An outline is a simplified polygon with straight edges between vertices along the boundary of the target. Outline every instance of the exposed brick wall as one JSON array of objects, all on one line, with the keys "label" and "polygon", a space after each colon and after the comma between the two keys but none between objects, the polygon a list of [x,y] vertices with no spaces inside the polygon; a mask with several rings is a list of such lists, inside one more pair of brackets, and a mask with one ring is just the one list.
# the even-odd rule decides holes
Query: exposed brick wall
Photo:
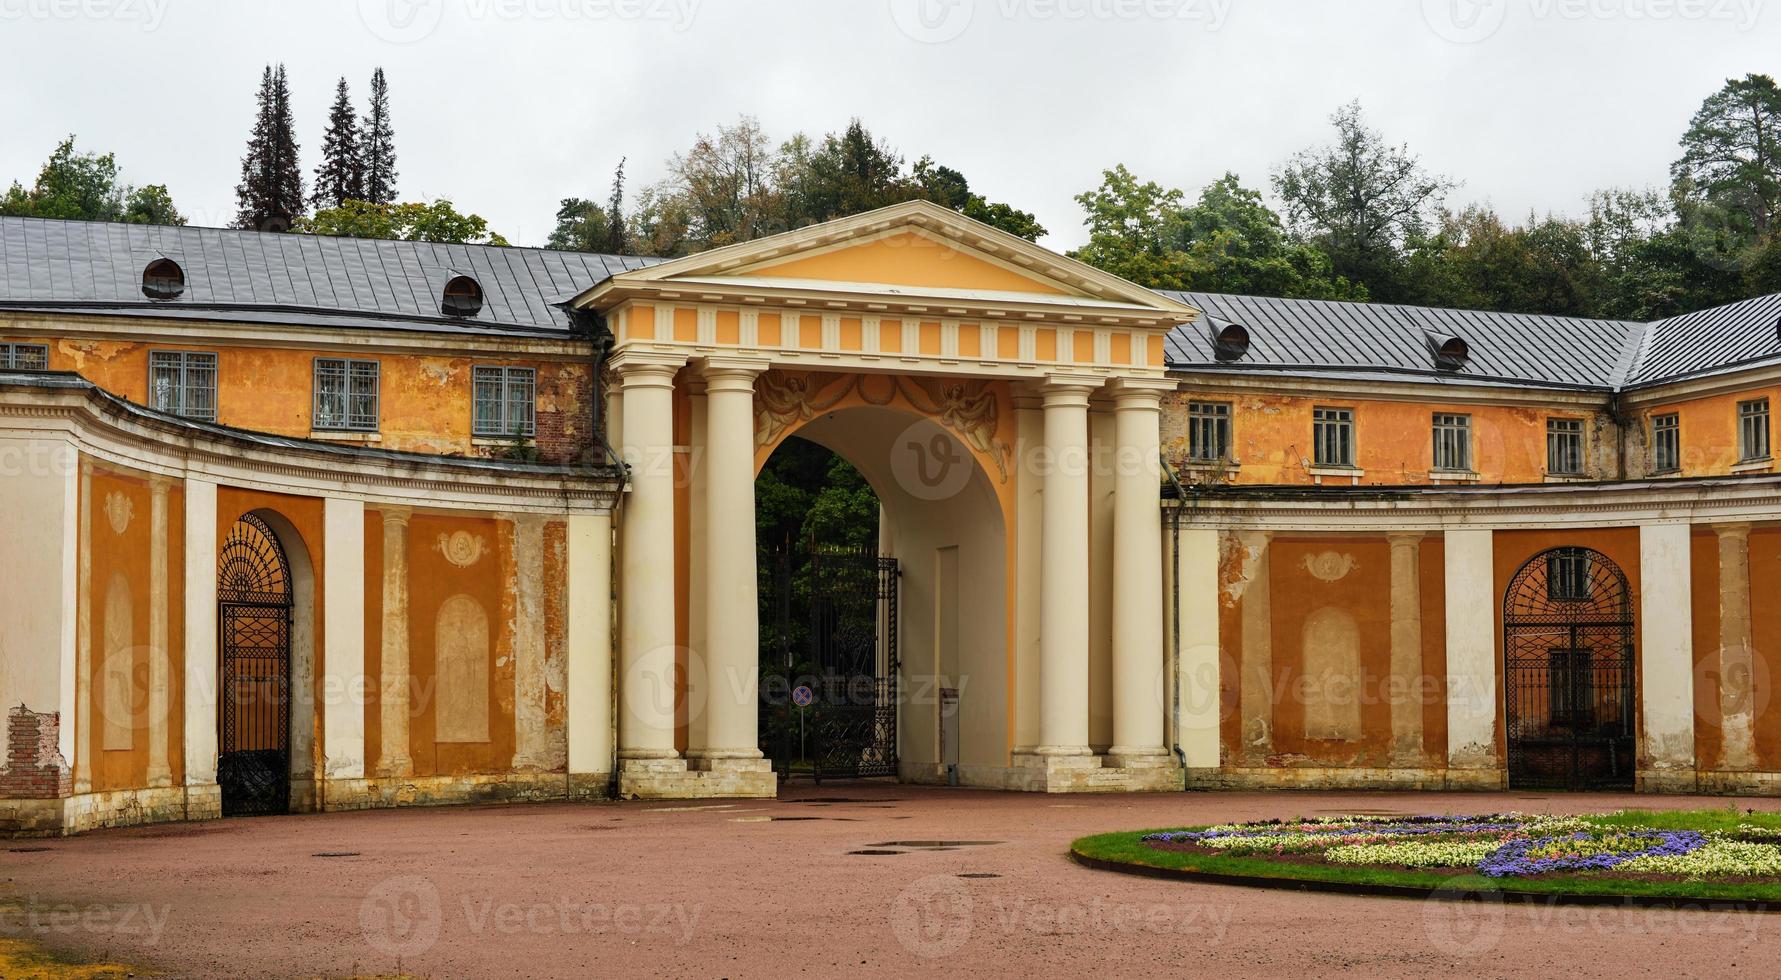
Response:
[{"label": "exposed brick wall", "polygon": [[7,761],[0,773],[0,799],[40,799],[68,797],[71,793],[71,770],[59,750],[59,713],[35,713],[22,704],[9,711],[7,731]]},{"label": "exposed brick wall", "polygon": [[591,378],[585,370],[548,376],[542,371],[539,378],[539,410],[536,417],[535,445],[541,461],[558,464],[582,464],[598,462],[599,451],[594,431],[593,388]]}]

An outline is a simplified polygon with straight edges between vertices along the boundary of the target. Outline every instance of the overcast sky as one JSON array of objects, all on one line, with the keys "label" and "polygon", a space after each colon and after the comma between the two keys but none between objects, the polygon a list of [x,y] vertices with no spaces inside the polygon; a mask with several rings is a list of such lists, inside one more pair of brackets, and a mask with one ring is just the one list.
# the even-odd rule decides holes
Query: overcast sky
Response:
[{"label": "overcast sky", "polygon": [[283,61],[290,75],[306,179],[312,171],[336,77],[346,76],[361,99],[374,66],[390,78],[403,199],[449,198],[519,244],[541,244],[562,196],[604,196],[614,164],[628,156],[633,187],[659,179],[665,159],[717,125],[751,113],[774,136],[835,131],[855,114],[912,160],[925,153],[965,173],[978,193],[1036,212],[1056,249],[1076,246],[1085,237],[1074,195],[1098,184],[1101,170],[1122,161],[1141,176],[1194,192],[1229,169],[1258,188],[1293,150],[1328,139],[1330,110],[1354,97],[1392,141],[1408,143],[1430,168],[1464,181],[1458,201],[1487,201],[1506,213],[1579,212],[1592,188],[1663,184],[1688,117],[1728,76],[1781,72],[1780,0],[308,0],[276,4],[218,0],[0,0],[0,179],[30,179],[61,135],[76,133],[83,148],[114,151],[132,183],[166,183],[192,224],[228,224],[261,66]]}]

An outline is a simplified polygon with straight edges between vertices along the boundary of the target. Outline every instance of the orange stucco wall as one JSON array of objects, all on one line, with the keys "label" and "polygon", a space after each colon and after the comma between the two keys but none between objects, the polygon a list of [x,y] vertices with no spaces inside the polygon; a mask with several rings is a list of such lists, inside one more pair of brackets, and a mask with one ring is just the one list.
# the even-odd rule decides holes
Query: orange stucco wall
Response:
[{"label": "orange stucco wall", "polygon": [[[148,478],[143,474],[96,465],[91,478],[91,536],[80,543],[92,564],[88,642],[91,655],[89,699],[75,708],[91,720],[92,784],[96,792],[146,786],[151,730],[150,705],[152,504]],[[167,758],[176,782],[183,777],[183,705],[184,631],[183,567],[179,544],[183,539],[184,494],[176,482],[167,492],[169,557],[166,608],[168,628],[168,677]],[[126,671],[108,671],[107,597],[115,580],[127,595],[129,623]],[[106,708],[114,695],[129,706],[130,748],[106,750]],[[115,498],[118,515],[129,514],[121,531],[116,530],[107,503]],[[129,689],[123,693],[107,691],[107,685],[122,679]]]},{"label": "orange stucco wall", "polygon": [[1189,390],[1170,395],[1165,401],[1163,433],[1165,451],[1177,468],[1188,466],[1188,410],[1192,401],[1220,402],[1231,405],[1233,454],[1240,465],[1224,472],[1223,482],[1265,485],[1314,484],[1313,411],[1317,408],[1342,408],[1354,410],[1355,463],[1365,484],[1400,485],[1429,483],[1433,460],[1432,424],[1435,411],[1471,416],[1473,466],[1483,483],[1539,483],[1546,477],[1546,425],[1549,418],[1585,419],[1587,475],[1597,479],[1613,478],[1617,439],[1605,416],[1571,409],[1516,408],[1308,397],[1277,394],[1220,394]]},{"label": "orange stucco wall", "polygon": [[[1657,404],[1641,409],[1635,417],[1635,440],[1638,472],[1649,472],[1654,464],[1650,449],[1652,416],[1674,414],[1678,416],[1681,470],[1673,475],[1683,477],[1728,475],[1741,460],[1738,433],[1738,403],[1766,397],[1770,400],[1771,412],[1781,411],[1781,388],[1754,386],[1738,392]],[[1771,440],[1774,435],[1771,413]]]},{"label": "orange stucco wall", "polygon": [[1,340],[48,345],[50,370],[76,372],[111,393],[142,405],[149,399],[149,353],[155,350],[212,352],[217,354],[217,421],[225,425],[287,436],[310,437],[313,411],[313,363],[316,357],[352,357],[380,361],[380,448],[447,455],[488,456],[501,448],[472,442],[472,366],[499,364],[536,369],[538,425],[541,451],[554,439],[545,455],[568,459],[591,440],[591,364],[567,361],[514,360],[448,355],[380,354],[374,351],[335,351],[5,336]]}]

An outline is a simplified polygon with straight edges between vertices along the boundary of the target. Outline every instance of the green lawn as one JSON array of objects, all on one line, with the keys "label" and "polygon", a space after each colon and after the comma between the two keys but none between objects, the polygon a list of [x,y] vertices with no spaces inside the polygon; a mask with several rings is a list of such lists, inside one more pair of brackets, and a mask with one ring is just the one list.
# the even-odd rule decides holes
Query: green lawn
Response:
[{"label": "green lawn", "polygon": [[[1072,853],[1084,858],[1140,867],[1219,875],[1280,882],[1329,883],[1351,886],[1495,892],[1508,896],[1620,896],[1648,899],[1781,903],[1781,884],[1731,881],[1657,881],[1614,877],[1611,872],[1554,873],[1530,877],[1494,879],[1477,874],[1386,867],[1296,863],[1263,857],[1189,853],[1156,849],[1140,839],[1151,832],[1204,829],[1191,826],[1101,834],[1073,841]],[[1781,813],[1750,813],[1728,808],[1690,811],[1629,811],[1584,817],[1599,826],[1711,832],[1736,829],[1741,823],[1781,829]]]}]

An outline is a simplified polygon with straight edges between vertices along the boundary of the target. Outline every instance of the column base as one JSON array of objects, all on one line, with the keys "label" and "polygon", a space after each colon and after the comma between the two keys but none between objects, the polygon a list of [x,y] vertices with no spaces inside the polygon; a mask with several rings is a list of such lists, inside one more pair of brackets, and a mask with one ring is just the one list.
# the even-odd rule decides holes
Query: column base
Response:
[{"label": "column base", "polygon": [[621,761],[619,776],[619,795],[620,799],[665,800],[735,798],[749,799],[774,798],[777,794],[777,775],[772,771],[770,762],[764,759],[696,759],[697,768],[691,767],[686,759],[629,759]]},{"label": "column base", "polygon": [[1013,767],[1007,771],[1007,788],[1019,791],[1053,793],[1177,792],[1183,790],[1183,772],[1165,756],[1152,763],[1150,757],[1144,756],[1145,764],[1137,766],[1111,764],[1126,761],[1117,757],[1107,759],[1094,755],[1072,755],[1049,754],[1042,748],[1036,753],[1015,756]]},{"label": "column base", "polygon": [[1700,791],[1699,773],[1693,768],[1667,768],[1663,769],[1640,769],[1635,774],[1635,784],[1636,792],[1662,794],[1694,794]]},{"label": "column base", "polygon": [[1112,746],[1103,757],[1103,765],[1107,767],[1129,769],[1174,767],[1178,763],[1161,747],[1134,747]]}]

